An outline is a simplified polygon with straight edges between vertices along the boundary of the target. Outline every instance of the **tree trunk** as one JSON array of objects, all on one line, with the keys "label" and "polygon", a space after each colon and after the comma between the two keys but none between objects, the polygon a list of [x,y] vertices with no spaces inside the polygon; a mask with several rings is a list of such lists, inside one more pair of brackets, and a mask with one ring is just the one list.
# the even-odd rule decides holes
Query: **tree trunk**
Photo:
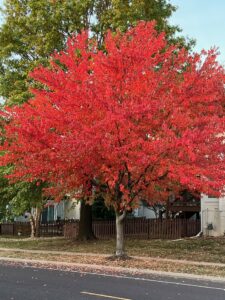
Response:
[{"label": "tree trunk", "polygon": [[35,236],[35,224],[34,219],[32,215],[32,213],[30,217],[31,232],[31,238],[34,238]]},{"label": "tree trunk", "polygon": [[116,213],[116,257],[121,258],[125,257],[126,255],[125,251],[124,238],[124,222],[126,214],[126,211],[124,211],[122,215],[117,212]]},{"label": "tree trunk", "polygon": [[42,209],[38,207],[32,209],[34,210],[33,215],[32,212],[30,218],[31,230],[31,238],[38,237],[40,237],[40,220]]},{"label": "tree trunk", "polygon": [[35,237],[40,237],[40,221],[42,209],[40,208],[36,208],[35,225],[36,230],[35,233]]},{"label": "tree trunk", "polygon": [[84,200],[81,200],[80,217],[79,225],[79,229],[77,239],[78,240],[82,241],[95,240],[96,238],[93,232],[92,227],[92,206],[88,204],[87,203],[86,205]]}]

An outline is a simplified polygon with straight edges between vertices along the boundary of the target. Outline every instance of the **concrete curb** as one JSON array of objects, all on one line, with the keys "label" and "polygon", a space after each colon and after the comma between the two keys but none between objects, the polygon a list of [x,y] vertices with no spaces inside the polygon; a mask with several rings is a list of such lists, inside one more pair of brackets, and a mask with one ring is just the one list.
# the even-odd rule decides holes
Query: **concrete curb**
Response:
[{"label": "concrete curb", "polygon": [[128,274],[133,276],[136,275],[150,275],[165,276],[173,278],[180,278],[193,280],[193,279],[201,281],[209,281],[216,282],[225,283],[225,277],[220,277],[201,275],[181,273],[150,270],[147,270],[135,268],[113,267],[104,266],[104,265],[85,264],[77,263],[61,262],[41,260],[31,259],[8,258],[4,257],[0,257],[0,262],[11,263],[23,264],[23,266],[28,267],[43,267],[60,270],[64,271],[63,268],[71,268],[69,269],[64,269],[66,271],[79,271],[84,273],[88,271],[91,273],[105,275],[118,273],[123,274]]}]

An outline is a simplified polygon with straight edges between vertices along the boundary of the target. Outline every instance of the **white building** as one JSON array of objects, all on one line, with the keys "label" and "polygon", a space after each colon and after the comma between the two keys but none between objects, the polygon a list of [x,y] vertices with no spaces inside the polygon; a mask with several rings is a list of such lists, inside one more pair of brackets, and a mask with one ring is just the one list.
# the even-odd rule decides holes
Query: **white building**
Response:
[{"label": "white building", "polygon": [[201,199],[201,229],[203,233],[204,236],[224,236],[225,232],[225,197],[223,198],[216,198],[204,195],[203,195]]},{"label": "white building", "polygon": [[74,219],[79,220],[80,218],[80,202],[75,199],[71,199],[71,200],[68,199],[57,203],[53,201],[49,201],[48,205],[45,208],[42,213],[41,222],[44,223],[58,220],[59,219],[64,220],[62,219],[69,220]]},{"label": "white building", "polygon": [[156,217],[156,215],[154,211],[148,207],[144,206],[145,205],[140,205],[138,208],[134,209],[133,215],[135,216],[133,217],[140,217],[144,218],[143,217],[147,219],[155,219]]}]

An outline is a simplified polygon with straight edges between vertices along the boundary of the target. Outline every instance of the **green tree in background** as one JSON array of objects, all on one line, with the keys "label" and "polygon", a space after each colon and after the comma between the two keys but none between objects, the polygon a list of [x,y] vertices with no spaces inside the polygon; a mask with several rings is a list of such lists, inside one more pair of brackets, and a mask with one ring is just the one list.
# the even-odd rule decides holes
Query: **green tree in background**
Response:
[{"label": "green tree in background", "polygon": [[49,55],[56,50],[62,49],[68,36],[72,33],[80,30],[84,27],[88,27],[89,22],[89,18],[92,12],[93,0],[81,0],[83,1],[71,0],[66,1],[62,0],[53,1],[51,0],[6,0],[2,12],[4,20],[0,30],[0,95],[7,100],[9,104],[16,103],[21,103],[27,100],[31,96],[28,90],[30,83],[27,75],[37,64],[41,63],[46,64],[48,60]]},{"label": "green tree in background", "polygon": [[36,181],[32,182],[21,182],[11,183],[3,176],[10,173],[10,167],[0,167],[0,221],[13,221],[16,216],[20,216],[24,214],[24,212],[30,212],[29,219],[31,226],[31,237],[39,237],[39,229],[41,213],[46,200],[43,196],[43,188],[46,187],[46,183],[40,182],[39,181],[38,185]]},{"label": "green tree in background", "polygon": [[[125,32],[128,27],[136,24],[138,20],[156,20],[158,29],[166,31],[170,40],[173,41],[176,33],[180,31],[178,27],[169,25],[168,20],[171,15],[175,10],[174,6],[170,4],[165,0],[62,0],[6,0],[2,9],[3,24],[0,29],[0,96],[7,100],[7,104],[16,104],[24,102],[32,96],[27,89],[32,83],[27,74],[36,66],[40,64],[47,64],[49,55],[56,50],[60,50],[64,47],[67,37],[73,33],[81,31],[84,28],[89,28],[98,38],[99,43],[103,44],[103,37],[105,33],[109,28],[113,30],[119,29]],[[185,39],[176,37],[183,43]]]},{"label": "green tree in background", "polygon": [[[127,30],[128,27],[136,25],[139,20],[149,21],[150,20],[156,20],[157,24],[157,29],[160,31],[164,31],[167,33],[167,37],[172,43],[174,40],[179,41],[184,45],[185,41],[183,37],[175,37],[175,33],[181,32],[181,29],[177,26],[173,26],[169,24],[168,20],[172,13],[176,11],[176,7],[171,4],[166,0],[108,0],[95,0],[94,10],[96,18],[96,24],[92,26],[92,30],[94,31],[98,38],[102,43],[105,32],[109,29],[114,31],[118,29],[123,32]],[[190,44],[185,44],[190,46],[192,42],[190,40]]]}]

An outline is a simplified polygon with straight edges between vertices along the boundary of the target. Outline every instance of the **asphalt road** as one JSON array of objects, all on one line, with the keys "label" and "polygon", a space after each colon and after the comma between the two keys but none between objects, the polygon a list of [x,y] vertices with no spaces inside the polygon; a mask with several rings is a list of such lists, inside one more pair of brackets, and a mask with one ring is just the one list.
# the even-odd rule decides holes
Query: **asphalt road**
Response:
[{"label": "asphalt road", "polygon": [[61,271],[35,268],[31,267],[12,266],[4,264],[0,264],[0,300],[99,300],[109,299],[120,300],[165,300],[169,299],[174,300],[225,300],[225,284],[221,283],[191,280],[187,280],[164,277],[149,276],[149,277],[138,278],[130,276],[110,275],[103,275],[87,273]]}]

